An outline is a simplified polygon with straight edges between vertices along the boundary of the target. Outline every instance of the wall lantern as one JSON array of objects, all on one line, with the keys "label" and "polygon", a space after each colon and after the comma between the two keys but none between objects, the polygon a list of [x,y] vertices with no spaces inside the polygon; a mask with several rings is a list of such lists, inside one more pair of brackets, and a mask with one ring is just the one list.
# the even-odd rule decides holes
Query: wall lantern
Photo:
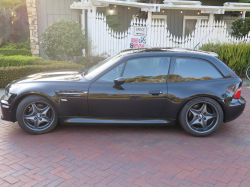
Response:
[{"label": "wall lantern", "polygon": [[242,10],[240,13],[241,14],[243,14]]},{"label": "wall lantern", "polygon": [[181,9],[180,13],[182,14],[183,12]]},{"label": "wall lantern", "polygon": [[114,5],[114,8],[116,8],[116,5]]},{"label": "wall lantern", "polygon": [[200,12],[200,11],[198,11],[197,13],[199,16]]},{"label": "wall lantern", "polygon": [[130,9],[130,7],[127,8]]},{"label": "wall lantern", "polygon": [[164,10],[162,10],[162,13],[164,13]]},{"label": "wall lantern", "polygon": [[110,9],[110,14],[113,14],[113,9]]}]

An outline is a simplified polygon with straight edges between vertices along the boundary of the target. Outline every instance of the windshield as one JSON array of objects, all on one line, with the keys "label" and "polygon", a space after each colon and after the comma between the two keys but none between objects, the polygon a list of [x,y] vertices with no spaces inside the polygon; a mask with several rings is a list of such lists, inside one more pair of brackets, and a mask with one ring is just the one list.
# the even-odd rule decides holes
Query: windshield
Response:
[{"label": "windshield", "polygon": [[115,63],[122,58],[122,55],[120,54],[113,56],[104,60],[105,61],[100,62],[92,67],[86,72],[85,77],[90,80],[102,72],[106,69],[113,65]]}]

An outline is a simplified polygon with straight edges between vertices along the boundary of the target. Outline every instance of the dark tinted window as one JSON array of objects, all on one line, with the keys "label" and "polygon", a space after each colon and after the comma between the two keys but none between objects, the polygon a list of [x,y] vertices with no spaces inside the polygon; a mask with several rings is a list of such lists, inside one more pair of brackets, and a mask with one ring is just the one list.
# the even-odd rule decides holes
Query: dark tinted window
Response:
[{"label": "dark tinted window", "polygon": [[149,57],[145,58],[140,58],[129,60],[126,65],[123,75],[124,78],[126,83],[161,83],[166,82],[167,78],[170,61],[171,57]]},{"label": "dark tinted window", "polygon": [[174,58],[175,60],[175,66],[173,74],[169,75],[169,82],[177,82],[188,81],[205,80],[222,78],[223,77],[219,71],[210,63],[204,60],[192,58]]},{"label": "dark tinted window", "polygon": [[103,82],[114,82],[115,79],[122,76],[121,75],[123,69],[124,63],[123,63],[119,65],[114,68],[104,75],[98,79],[98,81]]}]

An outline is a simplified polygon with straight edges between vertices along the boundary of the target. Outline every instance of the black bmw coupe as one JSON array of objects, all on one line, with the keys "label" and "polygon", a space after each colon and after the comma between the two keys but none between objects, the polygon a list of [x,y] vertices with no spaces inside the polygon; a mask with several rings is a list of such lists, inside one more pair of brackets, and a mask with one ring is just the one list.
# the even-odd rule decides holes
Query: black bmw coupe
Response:
[{"label": "black bmw coupe", "polygon": [[227,122],[235,119],[240,116],[244,109],[246,101],[241,96],[242,80],[229,68],[217,58],[217,54],[209,52],[169,48],[160,49],[148,49],[126,50],[97,64],[88,70],[78,71],[59,71],[34,74],[12,82],[7,86],[5,94],[1,99],[2,119],[13,122],[17,121],[23,130],[32,134],[41,134],[51,132],[58,123],[65,124],[84,123],[131,124],[173,125],[178,121],[186,132],[194,136],[208,136],[217,130],[223,122]]}]

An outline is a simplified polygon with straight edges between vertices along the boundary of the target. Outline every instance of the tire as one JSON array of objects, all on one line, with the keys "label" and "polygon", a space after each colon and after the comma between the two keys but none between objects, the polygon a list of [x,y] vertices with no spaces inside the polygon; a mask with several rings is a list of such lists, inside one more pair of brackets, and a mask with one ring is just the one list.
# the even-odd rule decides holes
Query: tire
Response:
[{"label": "tire", "polygon": [[44,97],[37,95],[33,95],[25,98],[20,102],[17,108],[16,117],[20,127],[26,132],[30,134],[35,134],[35,135],[47,133],[51,131],[57,126],[58,122],[58,115],[56,109],[50,100]]},{"label": "tire", "polygon": [[223,121],[223,115],[224,117],[223,111],[219,103],[214,100],[210,98],[204,97],[199,97],[187,102],[181,110],[179,114],[179,120],[182,127],[187,133],[193,136],[201,137],[210,135],[216,131],[221,125]]},{"label": "tire", "polygon": [[250,74],[250,66],[248,66],[246,70],[246,76],[248,79],[249,80],[250,80],[250,76],[249,78]]}]

